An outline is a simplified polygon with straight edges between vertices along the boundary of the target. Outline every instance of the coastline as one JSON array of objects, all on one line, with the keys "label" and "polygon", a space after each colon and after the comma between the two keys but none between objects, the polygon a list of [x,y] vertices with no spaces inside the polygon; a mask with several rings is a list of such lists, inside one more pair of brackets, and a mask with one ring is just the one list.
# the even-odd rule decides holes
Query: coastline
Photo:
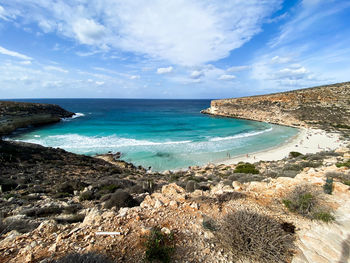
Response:
[{"label": "coastline", "polygon": [[314,154],[323,151],[334,150],[340,147],[347,145],[347,141],[341,140],[339,133],[329,133],[323,130],[318,129],[304,128],[300,128],[298,134],[288,140],[284,143],[278,146],[260,151],[255,152],[245,155],[241,155],[222,161],[216,162],[216,164],[223,164],[228,165],[235,164],[239,162],[250,162],[252,163],[260,161],[275,161],[280,160],[288,156],[291,151],[298,152],[305,154]]}]

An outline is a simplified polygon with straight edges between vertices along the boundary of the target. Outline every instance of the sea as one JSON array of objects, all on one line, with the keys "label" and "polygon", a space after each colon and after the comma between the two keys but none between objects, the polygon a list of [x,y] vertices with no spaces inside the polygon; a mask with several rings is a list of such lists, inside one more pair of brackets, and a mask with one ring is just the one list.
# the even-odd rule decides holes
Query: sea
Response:
[{"label": "sea", "polygon": [[111,152],[121,152],[121,159],[157,171],[185,169],[191,166],[222,162],[233,157],[267,149],[277,146],[289,140],[298,133],[298,129],[260,122],[212,116],[201,114],[200,110],[208,108],[211,100],[160,100],[138,99],[23,99],[19,101],[57,104],[66,109],[76,113],[73,118],[64,119],[59,123],[16,131],[10,138],[16,140],[40,144],[45,146],[61,148],[74,153],[83,154],[91,156]]}]

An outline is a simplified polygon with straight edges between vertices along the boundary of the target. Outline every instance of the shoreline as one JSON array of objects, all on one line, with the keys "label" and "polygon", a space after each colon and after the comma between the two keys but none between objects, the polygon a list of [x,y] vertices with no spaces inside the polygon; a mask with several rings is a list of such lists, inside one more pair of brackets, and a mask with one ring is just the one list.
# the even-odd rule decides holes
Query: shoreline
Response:
[{"label": "shoreline", "polygon": [[236,164],[239,162],[250,162],[252,163],[260,161],[274,161],[281,160],[289,155],[290,151],[299,152],[303,154],[314,154],[318,152],[325,151],[334,150],[340,147],[347,145],[347,141],[341,140],[339,133],[329,133],[325,131],[320,129],[304,128],[300,128],[299,133],[288,140],[284,143],[275,147],[243,155],[236,156],[232,158],[222,161],[217,162],[214,164],[223,164],[227,165]]}]

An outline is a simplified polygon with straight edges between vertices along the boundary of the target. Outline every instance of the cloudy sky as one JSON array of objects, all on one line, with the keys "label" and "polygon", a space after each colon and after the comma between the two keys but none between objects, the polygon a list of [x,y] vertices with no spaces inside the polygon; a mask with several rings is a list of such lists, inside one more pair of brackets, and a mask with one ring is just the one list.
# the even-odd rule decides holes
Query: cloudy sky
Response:
[{"label": "cloudy sky", "polygon": [[90,97],[109,98],[221,98],[268,93],[350,80],[350,1],[346,0],[224,0],[49,0],[0,0],[0,98],[86,98]]}]

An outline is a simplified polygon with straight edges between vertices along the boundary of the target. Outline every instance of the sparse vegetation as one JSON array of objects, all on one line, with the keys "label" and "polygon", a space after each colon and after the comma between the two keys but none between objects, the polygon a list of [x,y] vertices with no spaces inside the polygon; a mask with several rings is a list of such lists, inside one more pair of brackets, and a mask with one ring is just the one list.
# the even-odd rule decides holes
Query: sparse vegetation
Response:
[{"label": "sparse vegetation", "polygon": [[219,242],[223,247],[231,252],[237,261],[258,262],[287,262],[291,256],[291,252],[293,245],[294,238],[291,231],[285,231],[280,222],[270,217],[253,212],[243,210],[230,214],[228,214],[222,221],[217,231],[213,232]]},{"label": "sparse vegetation", "polygon": [[291,158],[295,158],[304,155],[299,152],[297,152],[293,151],[289,153],[289,157]]},{"label": "sparse vegetation", "polygon": [[146,261],[152,262],[155,261],[166,262],[164,263],[170,262],[172,253],[173,253],[175,249],[174,244],[174,237],[173,233],[167,234],[162,232],[160,228],[156,227],[151,230],[151,231],[145,243],[146,250],[145,257]]},{"label": "sparse vegetation", "polygon": [[323,189],[326,194],[332,194],[333,188],[333,178],[328,178],[327,176],[326,180],[325,185],[324,183]]},{"label": "sparse vegetation", "polygon": [[348,161],[344,162],[340,162],[336,164],[336,167],[340,168],[341,167],[346,167],[350,168],[350,158]]},{"label": "sparse vegetation", "polygon": [[111,209],[110,208],[114,207],[117,209],[121,208],[122,207],[131,207],[139,205],[137,204],[139,203],[135,200],[133,198],[129,193],[121,190],[117,190],[116,192],[110,195],[109,200],[107,200],[105,204],[105,208]]},{"label": "sparse vegetation", "polygon": [[327,214],[331,215],[331,210],[322,203],[322,199],[321,192],[311,186],[312,185],[300,185],[296,187],[290,192],[287,194],[286,198],[282,201],[285,206],[292,212],[297,213],[307,218],[325,221],[323,222],[328,222],[332,220],[332,217],[326,216]]},{"label": "sparse vegetation", "polygon": [[107,256],[93,252],[88,252],[90,253],[81,254],[75,253],[71,253],[65,256],[54,262],[55,263],[112,263],[115,261],[110,260]]},{"label": "sparse vegetation", "polygon": [[235,173],[243,173],[247,174],[248,173],[255,174],[259,174],[259,170],[257,170],[253,164],[247,163],[240,163],[235,167],[234,172]]},{"label": "sparse vegetation", "polygon": [[89,191],[84,191],[84,192],[80,194],[79,199],[80,202],[88,200],[94,200],[95,198],[94,193],[92,191],[88,190]]}]

